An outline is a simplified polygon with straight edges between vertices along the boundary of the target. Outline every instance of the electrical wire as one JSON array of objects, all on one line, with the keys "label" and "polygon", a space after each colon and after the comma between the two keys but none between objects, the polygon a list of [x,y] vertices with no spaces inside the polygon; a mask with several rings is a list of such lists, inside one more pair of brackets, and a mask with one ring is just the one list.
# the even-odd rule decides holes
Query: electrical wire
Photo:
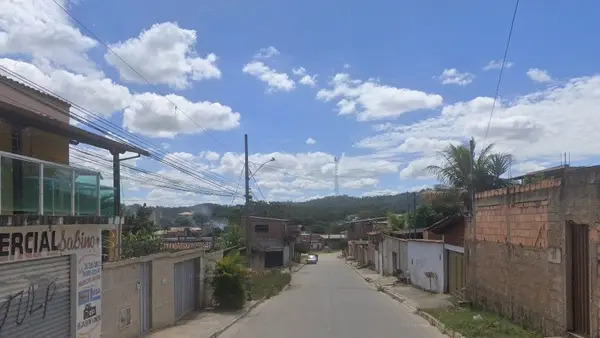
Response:
[{"label": "electrical wire", "polygon": [[512,36],[515,21],[517,13],[520,0],[516,0],[515,6],[511,22],[510,28],[506,45],[503,57],[496,87],[495,93],[491,110],[488,122],[484,139],[484,143],[487,139],[488,135],[492,118],[495,108],[498,96],[503,74],[510,44]]},{"label": "electrical wire", "polygon": [[240,186],[242,177],[244,172],[244,168],[241,169],[240,173],[237,186],[235,192],[235,193],[232,199],[231,204],[232,206],[237,196],[237,193]]}]

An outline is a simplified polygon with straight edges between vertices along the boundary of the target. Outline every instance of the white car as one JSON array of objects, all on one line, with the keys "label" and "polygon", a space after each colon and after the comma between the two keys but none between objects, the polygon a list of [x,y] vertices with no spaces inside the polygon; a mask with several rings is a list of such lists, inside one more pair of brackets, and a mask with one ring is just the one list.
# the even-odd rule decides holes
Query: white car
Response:
[{"label": "white car", "polygon": [[318,256],[313,254],[309,254],[307,260],[307,264],[316,264],[318,260]]}]

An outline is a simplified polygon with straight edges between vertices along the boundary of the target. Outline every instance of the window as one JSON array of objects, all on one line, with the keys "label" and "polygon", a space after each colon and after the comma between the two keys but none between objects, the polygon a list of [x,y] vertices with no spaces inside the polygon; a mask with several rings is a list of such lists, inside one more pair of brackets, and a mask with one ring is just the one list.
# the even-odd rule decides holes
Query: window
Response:
[{"label": "window", "polygon": [[269,225],[258,224],[256,225],[255,226],[255,232],[258,233],[265,233],[269,231]]}]

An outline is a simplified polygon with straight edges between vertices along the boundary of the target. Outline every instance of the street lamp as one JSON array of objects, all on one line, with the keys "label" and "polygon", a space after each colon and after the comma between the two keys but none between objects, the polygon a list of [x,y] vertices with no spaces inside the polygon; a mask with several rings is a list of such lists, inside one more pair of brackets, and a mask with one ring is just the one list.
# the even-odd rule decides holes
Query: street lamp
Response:
[{"label": "street lamp", "polygon": [[253,178],[256,173],[266,164],[270,162],[274,162],[275,160],[275,159],[273,156],[272,158],[265,162],[260,165],[257,170],[253,172],[250,178],[250,179]]}]

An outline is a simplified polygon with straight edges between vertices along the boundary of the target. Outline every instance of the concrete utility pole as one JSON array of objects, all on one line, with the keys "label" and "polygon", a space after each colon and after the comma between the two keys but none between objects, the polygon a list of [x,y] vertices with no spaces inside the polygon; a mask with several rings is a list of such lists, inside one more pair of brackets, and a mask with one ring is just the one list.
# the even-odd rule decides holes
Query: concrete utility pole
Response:
[{"label": "concrete utility pole", "polygon": [[248,268],[251,268],[251,263],[252,259],[251,254],[251,230],[249,218],[250,198],[249,182],[250,180],[249,168],[248,155],[248,135],[246,134],[244,135],[245,147],[245,208],[244,212],[245,216],[246,242],[246,254],[248,262]]}]

